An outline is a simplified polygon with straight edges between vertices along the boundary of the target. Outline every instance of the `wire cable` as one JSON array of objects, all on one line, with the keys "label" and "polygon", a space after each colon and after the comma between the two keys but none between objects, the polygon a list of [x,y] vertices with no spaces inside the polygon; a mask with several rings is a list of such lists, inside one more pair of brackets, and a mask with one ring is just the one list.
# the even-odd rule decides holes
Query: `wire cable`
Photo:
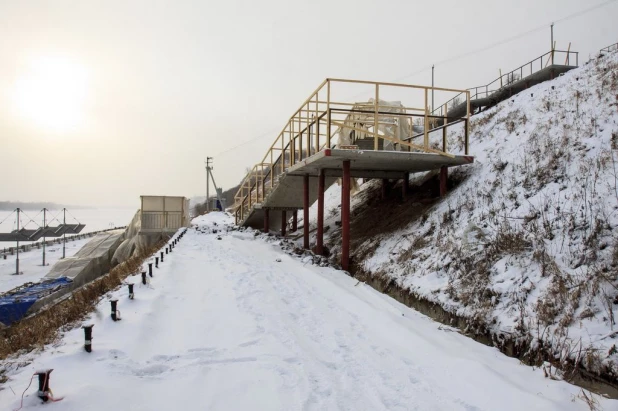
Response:
[{"label": "wire cable", "polygon": [[[471,51],[460,54],[453,57],[447,58],[437,62],[433,65],[440,65],[452,62],[462,58],[477,54],[510,42],[548,28],[548,24],[544,24],[518,34]],[[553,24],[560,23],[580,16],[590,12],[604,7],[610,4],[614,3],[618,0],[610,0],[579,11],[553,21]],[[410,77],[415,76],[427,70],[431,69],[431,64],[430,66],[426,66],[414,72],[398,78],[393,82],[397,82]]]},{"label": "wire cable", "polygon": [[252,142],[263,138],[268,136],[277,131],[277,129],[273,129],[271,130],[263,133],[258,136],[245,141],[237,145],[218,153],[216,156],[220,156],[245,145]]},{"label": "wire cable", "polygon": [[20,407],[13,411],[18,411],[22,409],[23,407],[23,402],[24,396],[26,392],[30,387],[34,378],[37,374],[33,374],[33,376],[32,376],[29,384],[22,394],[21,397],[21,402]]},{"label": "wire cable", "polygon": [[57,212],[55,216],[51,216],[53,217],[47,222],[49,223],[53,221],[55,221],[59,223],[57,224],[62,224],[62,223],[58,218],[57,219],[58,215],[63,211],[61,210]]},{"label": "wire cable", "polygon": [[0,222],[0,226],[3,223],[10,217],[15,213],[15,210],[14,210],[9,214],[1,221]]},{"label": "wire cable", "polygon": [[[33,223],[38,227],[41,227],[35,222],[36,221],[32,218],[22,210],[20,213],[21,214],[25,216],[25,217],[29,219],[29,221],[24,225],[21,226],[24,227],[32,222]],[[20,219],[20,224],[22,221],[20,217]],[[40,215],[40,212],[39,213]],[[38,217],[38,214],[37,215]]]},{"label": "wire cable", "polygon": [[65,210],[69,215],[72,218],[79,224],[79,220],[72,215],[69,211],[65,209]]},{"label": "wire cable", "polygon": [[[392,82],[398,82],[420,74],[431,69],[432,65],[434,66],[446,64],[460,59],[466,57],[480,53],[529,35],[547,29],[548,24],[544,24],[499,41],[495,42],[474,50],[441,60],[431,65],[425,66],[413,72],[392,80]],[[580,16],[614,3],[618,0],[610,0],[579,11],[553,21],[553,24],[560,23]],[[262,133],[258,136],[245,141],[235,146],[218,153],[217,156],[221,156],[227,153],[243,146],[247,144],[263,138],[277,131],[277,129]],[[363,92],[349,98],[354,98],[369,93]]]}]

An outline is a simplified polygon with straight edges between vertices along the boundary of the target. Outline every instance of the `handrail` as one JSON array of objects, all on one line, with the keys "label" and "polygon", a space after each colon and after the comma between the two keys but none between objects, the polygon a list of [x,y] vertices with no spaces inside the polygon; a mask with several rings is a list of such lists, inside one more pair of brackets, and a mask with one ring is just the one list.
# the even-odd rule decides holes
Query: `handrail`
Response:
[{"label": "handrail", "polygon": [[617,51],[618,49],[618,43],[614,43],[614,44],[608,46],[601,49],[600,48],[600,53]]},{"label": "handrail", "polygon": [[[313,92],[293,114],[273,142],[260,162],[253,166],[242,181],[235,197],[235,204],[237,220],[244,219],[245,213],[255,205],[262,203],[267,196],[278,184],[278,178],[285,170],[312,155],[326,148],[331,148],[338,144],[344,130],[352,135],[361,134],[374,141],[374,150],[379,148],[378,140],[383,140],[401,150],[416,150],[452,156],[446,149],[445,137],[442,151],[429,145],[429,131],[437,121],[445,125],[460,118],[448,118],[444,116],[434,115],[429,112],[428,97],[430,90],[456,94],[464,93],[469,103],[469,91],[465,90],[382,82],[327,78]],[[425,130],[423,143],[416,144],[403,139],[386,132],[394,128],[411,130],[414,118]],[[355,87],[360,88],[374,95],[368,102],[359,103],[349,98],[337,98],[340,91]],[[424,102],[421,109],[419,104],[407,105],[385,101],[385,97],[400,99],[411,96]],[[466,112],[465,119],[468,127],[469,112]],[[467,155],[468,150],[467,137],[464,146]]]},{"label": "handrail", "polygon": [[[505,87],[523,80],[529,76],[551,65],[569,66],[572,61],[572,56],[574,54],[575,66],[578,66],[578,52],[567,50],[552,50],[501,76],[485,85],[474,87],[467,89],[471,94],[471,99],[487,98],[494,93],[501,90]],[[446,102],[452,108],[458,105],[456,100],[461,98],[461,93]],[[443,106],[433,109],[432,113],[437,113],[444,115],[441,111]],[[556,63],[564,60],[564,64],[556,64]],[[558,58],[559,55],[564,58]],[[539,69],[535,70],[538,65]]]}]

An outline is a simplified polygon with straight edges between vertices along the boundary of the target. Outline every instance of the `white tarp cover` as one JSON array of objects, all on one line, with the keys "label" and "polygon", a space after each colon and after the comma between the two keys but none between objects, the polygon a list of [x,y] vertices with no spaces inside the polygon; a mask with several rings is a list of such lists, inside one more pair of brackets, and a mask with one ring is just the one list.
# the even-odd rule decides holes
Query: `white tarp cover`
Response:
[{"label": "white tarp cover", "polygon": [[123,240],[124,236],[124,230],[115,230],[98,234],[76,253],[74,257],[65,258],[57,262],[51,269],[45,278],[56,278],[64,276],[69,278],[74,281],[73,288],[78,287],[87,283],[108,272],[112,267],[112,257],[114,253]]},{"label": "white tarp cover", "polygon": [[146,235],[140,235],[141,223],[141,211],[138,210],[130,223],[126,228],[124,240],[116,250],[111,260],[112,265],[116,265],[122,263],[134,255],[143,255],[147,249],[154,245],[163,238],[167,239],[171,235],[167,234],[157,233],[149,233]]}]

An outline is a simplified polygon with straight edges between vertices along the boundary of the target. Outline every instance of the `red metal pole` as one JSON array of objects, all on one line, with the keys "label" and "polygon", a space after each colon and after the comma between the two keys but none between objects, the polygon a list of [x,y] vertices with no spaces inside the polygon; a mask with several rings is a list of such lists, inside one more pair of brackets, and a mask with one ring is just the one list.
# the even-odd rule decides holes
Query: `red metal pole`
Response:
[{"label": "red metal pole", "polygon": [[269,231],[269,209],[264,209],[264,233],[268,233]]},{"label": "red metal pole", "polygon": [[343,168],[341,204],[342,228],[342,240],[341,261],[342,269],[347,271],[349,268],[350,235],[350,161],[343,161]]},{"label": "red metal pole", "polygon": [[282,217],[281,222],[281,236],[285,237],[286,236],[287,220],[286,214],[286,210],[282,210],[281,213]]},{"label": "red metal pole", "polygon": [[383,200],[387,197],[387,193],[388,179],[382,179],[381,194],[381,199]]},{"label": "red metal pole", "polygon": [[297,226],[298,214],[298,210],[294,210],[293,212],[292,225],[292,232],[296,232],[298,227]]},{"label": "red metal pole", "polygon": [[309,176],[307,173],[304,177],[304,184],[303,189],[304,193],[303,200],[303,220],[304,218],[303,225],[304,249],[309,249]]},{"label": "red metal pole", "polygon": [[323,243],[324,221],[324,199],[325,177],[324,169],[320,169],[318,179],[318,184],[317,223],[317,236],[316,253],[319,255],[323,255]]},{"label": "red metal pole", "polygon": [[444,197],[446,195],[447,191],[447,187],[448,169],[446,166],[442,166],[440,170],[440,178],[439,176],[440,182],[440,197]]}]

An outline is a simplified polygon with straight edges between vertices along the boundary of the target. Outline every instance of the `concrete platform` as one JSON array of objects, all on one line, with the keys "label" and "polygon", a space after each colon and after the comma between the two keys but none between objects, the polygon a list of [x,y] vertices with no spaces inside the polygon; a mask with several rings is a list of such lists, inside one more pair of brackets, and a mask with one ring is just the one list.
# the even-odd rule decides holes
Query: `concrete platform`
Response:
[{"label": "concrete platform", "polygon": [[387,178],[398,179],[402,178],[404,173],[410,173],[435,170],[445,166],[450,167],[473,163],[475,157],[458,155],[451,158],[443,155],[429,153],[417,152],[358,150],[326,149],[302,161],[288,169],[286,174],[290,176],[302,176],[306,175],[317,177],[320,169],[324,169],[327,177],[342,177],[342,161],[350,161],[351,177],[360,178]]},{"label": "concrete platform", "polygon": [[[431,153],[389,151],[326,149],[315,154],[290,168],[279,177],[278,183],[261,204],[254,205],[239,225],[249,226],[255,228],[263,228],[264,222],[264,209],[269,209],[270,230],[277,231],[281,229],[281,211],[286,210],[301,210],[303,206],[304,175],[309,175],[309,204],[313,204],[318,198],[318,175],[321,168],[325,171],[325,191],[343,175],[342,165],[344,161],[350,160],[351,177],[358,178],[375,178],[402,179],[406,173],[410,173],[436,170],[442,167],[453,167],[473,163],[475,157],[469,156],[454,156],[453,158]],[[291,218],[291,212],[287,212],[287,218]]]}]

